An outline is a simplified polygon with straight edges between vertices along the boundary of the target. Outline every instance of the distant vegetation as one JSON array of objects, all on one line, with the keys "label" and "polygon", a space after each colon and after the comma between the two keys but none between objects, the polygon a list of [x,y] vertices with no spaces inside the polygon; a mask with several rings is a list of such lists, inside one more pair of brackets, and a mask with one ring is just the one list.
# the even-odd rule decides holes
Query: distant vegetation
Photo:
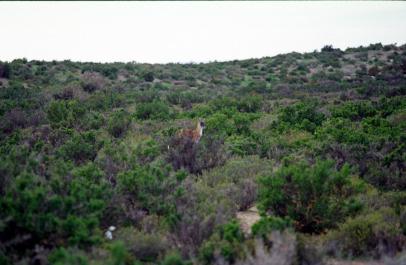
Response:
[{"label": "distant vegetation", "polygon": [[[344,51],[328,46],[311,53],[293,53],[258,59],[200,64],[155,64],[117,63],[109,64],[15,60],[11,62],[0,62],[0,264],[109,264],[113,265],[146,264],[178,265],[189,264],[326,264],[333,259],[380,259],[391,264],[406,264],[406,46],[373,44],[367,47],[351,48]],[[252,228],[251,235],[242,231],[236,213],[254,207],[258,207],[261,218]],[[198,119],[203,119],[206,126],[199,144],[179,137],[177,132],[183,128],[194,128]],[[116,227],[111,241],[104,236],[110,226]]]}]

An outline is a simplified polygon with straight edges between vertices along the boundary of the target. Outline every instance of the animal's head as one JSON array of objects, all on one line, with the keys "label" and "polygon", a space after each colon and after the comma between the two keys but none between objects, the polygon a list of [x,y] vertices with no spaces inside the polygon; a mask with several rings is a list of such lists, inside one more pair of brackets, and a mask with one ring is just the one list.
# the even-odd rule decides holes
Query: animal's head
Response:
[{"label": "animal's head", "polygon": [[205,128],[205,122],[204,121],[200,119],[198,124],[200,124],[198,125],[202,128]]}]

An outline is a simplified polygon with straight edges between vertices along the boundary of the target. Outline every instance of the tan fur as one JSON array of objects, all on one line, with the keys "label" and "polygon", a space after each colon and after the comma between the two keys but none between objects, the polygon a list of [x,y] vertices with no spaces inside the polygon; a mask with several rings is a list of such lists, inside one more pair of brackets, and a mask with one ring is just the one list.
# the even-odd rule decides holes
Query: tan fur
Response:
[{"label": "tan fur", "polygon": [[199,120],[195,129],[183,129],[179,132],[178,136],[183,138],[187,138],[191,139],[194,143],[198,143],[202,135],[201,133],[204,127],[201,126],[201,121]]}]

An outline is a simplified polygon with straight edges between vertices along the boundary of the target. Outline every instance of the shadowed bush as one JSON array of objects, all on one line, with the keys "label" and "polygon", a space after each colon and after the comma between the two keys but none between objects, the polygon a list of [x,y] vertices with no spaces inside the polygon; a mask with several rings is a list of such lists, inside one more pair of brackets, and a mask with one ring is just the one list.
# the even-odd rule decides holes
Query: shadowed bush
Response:
[{"label": "shadowed bush", "polygon": [[200,174],[202,171],[224,164],[227,157],[223,146],[223,142],[221,139],[217,139],[213,137],[207,136],[202,137],[199,143],[195,143],[189,138],[184,138],[175,136],[170,139],[167,160],[171,164],[175,170],[183,168],[194,174]]}]

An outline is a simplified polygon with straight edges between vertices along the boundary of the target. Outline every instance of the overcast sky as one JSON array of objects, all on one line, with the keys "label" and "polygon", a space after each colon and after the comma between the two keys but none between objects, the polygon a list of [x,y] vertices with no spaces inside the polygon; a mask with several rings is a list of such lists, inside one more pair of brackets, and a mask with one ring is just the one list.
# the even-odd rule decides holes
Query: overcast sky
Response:
[{"label": "overcast sky", "polygon": [[179,62],[202,62],[264,57],[293,51],[309,52],[328,44],[342,49],[379,42],[386,44],[395,43],[402,44],[406,43],[406,2],[166,2],[10,2],[0,2],[0,60],[10,60],[24,57],[28,59],[90,61],[101,62],[130,61],[156,63]]}]

